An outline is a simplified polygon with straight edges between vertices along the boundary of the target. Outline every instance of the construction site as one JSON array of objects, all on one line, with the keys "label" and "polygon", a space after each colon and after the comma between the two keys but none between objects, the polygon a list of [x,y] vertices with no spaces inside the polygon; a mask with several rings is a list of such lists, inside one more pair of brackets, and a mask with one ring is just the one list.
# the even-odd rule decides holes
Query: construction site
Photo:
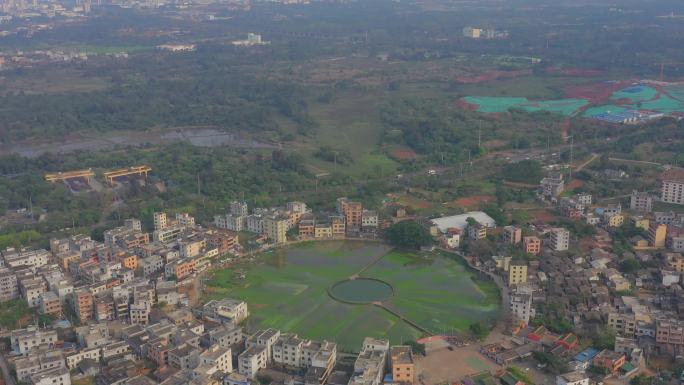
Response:
[{"label": "construction site", "polygon": [[[88,169],[67,171],[52,173],[48,173],[44,175],[45,180],[50,183],[63,182],[73,193],[77,193],[87,191],[100,191],[105,188],[96,178],[96,172],[91,168]],[[103,171],[101,175],[105,185],[111,188],[115,188],[119,185],[136,181],[140,183],[145,183],[152,168],[146,165],[139,165],[130,167]]]},{"label": "construction site", "polygon": [[626,80],[622,81],[611,81],[569,86],[564,89],[565,98],[561,99],[541,100],[531,100],[525,97],[497,96],[466,96],[459,101],[460,107],[472,109],[484,113],[503,113],[513,109],[518,109],[530,112],[544,111],[558,114],[567,117],[580,117],[597,120],[608,123],[621,124],[640,124],[664,117],[684,118],[684,82],[669,82],[650,80]]}]

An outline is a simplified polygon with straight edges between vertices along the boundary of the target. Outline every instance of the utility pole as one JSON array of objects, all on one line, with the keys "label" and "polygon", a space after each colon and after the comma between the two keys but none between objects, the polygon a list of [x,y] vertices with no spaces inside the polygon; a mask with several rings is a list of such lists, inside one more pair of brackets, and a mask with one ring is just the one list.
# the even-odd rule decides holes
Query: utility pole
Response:
[{"label": "utility pole", "polygon": [[200,177],[198,172],[197,174],[197,194],[199,197],[200,193]]},{"label": "utility pole", "polygon": [[570,137],[571,141],[570,150],[570,178],[572,178],[572,170],[573,158],[574,140],[574,135]]},{"label": "utility pole", "polygon": [[478,149],[481,148],[481,136],[482,122],[480,119],[479,123],[478,136]]}]

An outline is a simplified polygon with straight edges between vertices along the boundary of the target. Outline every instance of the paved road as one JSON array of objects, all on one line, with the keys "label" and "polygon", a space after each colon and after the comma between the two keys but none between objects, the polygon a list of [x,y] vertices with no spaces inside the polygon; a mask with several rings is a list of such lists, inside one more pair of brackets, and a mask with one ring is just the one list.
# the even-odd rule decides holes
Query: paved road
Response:
[{"label": "paved road", "polygon": [[575,172],[579,172],[580,171],[595,160],[599,157],[599,155],[594,153],[592,153],[592,156],[586,161],[580,165],[575,169]]}]

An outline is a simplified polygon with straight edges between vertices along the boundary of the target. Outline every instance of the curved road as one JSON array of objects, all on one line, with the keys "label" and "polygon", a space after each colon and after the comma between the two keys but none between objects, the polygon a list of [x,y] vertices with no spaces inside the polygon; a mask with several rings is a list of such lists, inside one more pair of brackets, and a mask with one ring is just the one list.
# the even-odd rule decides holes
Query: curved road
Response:
[{"label": "curved road", "polygon": [[499,288],[501,295],[501,313],[494,328],[497,332],[504,332],[506,328],[506,323],[509,317],[510,307],[510,293],[508,287],[500,276],[472,265],[469,259],[459,251],[442,248],[438,248],[439,250],[456,255],[463,259],[467,263],[469,267],[477,271],[490,277]]}]

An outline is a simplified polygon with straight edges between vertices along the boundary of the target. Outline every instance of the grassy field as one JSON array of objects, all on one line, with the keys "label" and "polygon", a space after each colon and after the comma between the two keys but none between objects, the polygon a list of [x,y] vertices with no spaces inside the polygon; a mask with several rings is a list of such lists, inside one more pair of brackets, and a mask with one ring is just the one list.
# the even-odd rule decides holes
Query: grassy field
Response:
[{"label": "grassy field", "polygon": [[31,321],[31,317],[33,313],[32,309],[28,307],[28,305],[24,299],[16,299],[4,303],[0,310],[0,326],[9,329],[14,329],[19,328]]},{"label": "grassy field", "polygon": [[359,92],[357,89],[338,93],[333,103],[322,103],[312,102],[309,112],[318,125],[315,134],[305,142],[305,151],[309,156],[309,161],[315,168],[331,172],[335,171],[335,165],[331,162],[326,162],[312,156],[322,146],[329,146],[334,149],[346,151],[355,161],[347,166],[338,165],[336,170],[357,176],[367,173],[375,173],[379,171],[386,173],[394,172],[397,167],[397,163],[384,154],[378,151],[382,127],[379,114],[379,105],[382,100],[371,92]]},{"label": "grassy field", "polygon": [[525,97],[536,100],[539,99],[559,99],[565,97],[563,87],[578,81],[577,78],[541,76],[527,76],[510,79],[504,79],[482,83],[458,85],[457,90],[461,95],[489,96],[500,97],[504,96],[519,97]]},{"label": "grassy field", "polygon": [[495,317],[498,313],[498,292],[493,284],[486,282],[474,282],[465,267],[457,261],[434,253],[418,254],[397,252],[380,243],[339,242],[310,243],[262,255],[256,263],[229,270],[217,271],[207,285],[207,298],[235,297],[247,300],[252,314],[248,321],[248,329],[271,327],[297,333],[306,338],[335,340],[344,351],[356,351],[365,336],[389,338],[394,344],[421,337],[421,332],[382,309],[371,305],[347,305],[330,298],[326,290],[333,284],[354,274],[373,261],[383,257],[378,263],[364,272],[362,276],[380,279],[393,285],[396,294],[384,305],[432,331],[437,332],[466,329],[471,323]]}]

